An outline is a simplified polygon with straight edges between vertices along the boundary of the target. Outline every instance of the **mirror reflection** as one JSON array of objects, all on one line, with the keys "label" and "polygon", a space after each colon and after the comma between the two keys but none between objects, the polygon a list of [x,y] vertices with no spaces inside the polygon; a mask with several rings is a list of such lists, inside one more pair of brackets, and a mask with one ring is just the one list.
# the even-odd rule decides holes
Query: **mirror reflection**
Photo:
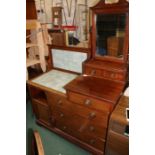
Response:
[{"label": "mirror reflection", "polygon": [[96,15],[96,53],[97,56],[111,56],[119,58],[123,58],[123,47],[124,43],[125,31],[126,15],[124,14],[100,14]]}]

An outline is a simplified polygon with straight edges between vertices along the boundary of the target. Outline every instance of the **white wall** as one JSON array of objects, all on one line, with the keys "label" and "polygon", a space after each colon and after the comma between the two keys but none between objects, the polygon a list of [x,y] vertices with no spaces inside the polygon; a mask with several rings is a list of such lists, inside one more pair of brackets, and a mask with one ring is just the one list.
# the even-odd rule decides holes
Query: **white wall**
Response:
[{"label": "white wall", "polygon": [[100,0],[87,0],[89,8],[90,7],[91,7],[97,4]]},{"label": "white wall", "polygon": [[[45,0],[39,1],[41,0],[35,0],[36,5],[36,9],[39,10],[41,8],[43,8],[45,12],[45,14],[42,14],[40,18],[39,19],[43,22],[50,23],[52,18],[52,14],[51,9],[53,4],[54,7],[56,4],[56,3],[60,3],[62,1],[60,0]],[[96,2],[99,2],[99,0],[87,0],[88,6],[90,7],[98,3]],[[83,0],[78,0],[77,4],[78,3],[79,4],[83,4],[86,2]],[[70,5],[71,0],[68,0],[68,1]]]}]

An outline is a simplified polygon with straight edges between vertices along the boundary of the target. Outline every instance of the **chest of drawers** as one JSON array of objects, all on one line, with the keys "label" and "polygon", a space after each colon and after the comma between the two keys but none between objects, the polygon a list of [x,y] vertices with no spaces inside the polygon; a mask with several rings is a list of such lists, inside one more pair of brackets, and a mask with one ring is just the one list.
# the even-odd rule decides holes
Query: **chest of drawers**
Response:
[{"label": "chest of drawers", "polygon": [[[74,76],[69,73],[61,73],[61,71],[58,73],[55,71],[49,71],[50,76],[49,78],[46,74],[31,81],[29,81],[29,88],[32,100],[33,110],[36,116],[37,123],[44,126],[76,144],[77,144],[90,152],[94,154],[100,155],[104,155],[107,134],[108,128],[109,117],[115,106],[119,98],[124,87],[124,83],[102,79],[97,78],[89,76]],[[61,77],[54,76],[53,77],[52,73],[62,74],[67,78],[68,83],[60,82]],[[54,81],[56,85],[49,82]],[[50,79],[54,77],[58,80]],[[59,86],[58,83],[55,81],[59,80]]]},{"label": "chest of drawers", "polygon": [[97,78],[92,76],[79,76],[79,77],[75,79],[65,86],[65,88],[67,92],[67,99],[74,104],[74,109],[71,111],[75,114],[72,116],[73,120],[75,115],[75,120],[78,120],[80,126],[76,128],[78,128],[78,132],[80,133],[78,138],[95,148],[99,150],[103,155],[104,153],[108,126],[109,117],[115,106],[119,98],[124,87],[124,83],[116,81],[112,81],[104,79]]}]

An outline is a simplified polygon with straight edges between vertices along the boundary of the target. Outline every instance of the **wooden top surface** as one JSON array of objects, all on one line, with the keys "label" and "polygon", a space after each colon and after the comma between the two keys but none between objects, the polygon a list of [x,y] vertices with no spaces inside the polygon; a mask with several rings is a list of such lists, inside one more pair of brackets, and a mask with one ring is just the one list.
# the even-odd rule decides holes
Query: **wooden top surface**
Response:
[{"label": "wooden top surface", "polygon": [[124,84],[123,82],[113,81],[112,80],[102,79],[90,76],[80,76],[78,77],[66,85],[64,88],[71,91],[81,94],[89,96],[100,99],[100,100],[104,100],[112,103],[116,103],[122,93],[122,92],[124,88]]}]

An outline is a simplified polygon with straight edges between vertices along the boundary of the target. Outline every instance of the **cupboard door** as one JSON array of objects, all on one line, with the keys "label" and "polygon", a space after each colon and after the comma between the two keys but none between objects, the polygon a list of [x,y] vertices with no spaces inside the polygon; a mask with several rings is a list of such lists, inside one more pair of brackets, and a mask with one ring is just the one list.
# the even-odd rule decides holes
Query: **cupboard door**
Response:
[{"label": "cupboard door", "polygon": [[35,114],[37,119],[47,125],[50,125],[50,115],[49,108],[47,104],[40,103],[36,101],[33,100],[33,106]]}]

